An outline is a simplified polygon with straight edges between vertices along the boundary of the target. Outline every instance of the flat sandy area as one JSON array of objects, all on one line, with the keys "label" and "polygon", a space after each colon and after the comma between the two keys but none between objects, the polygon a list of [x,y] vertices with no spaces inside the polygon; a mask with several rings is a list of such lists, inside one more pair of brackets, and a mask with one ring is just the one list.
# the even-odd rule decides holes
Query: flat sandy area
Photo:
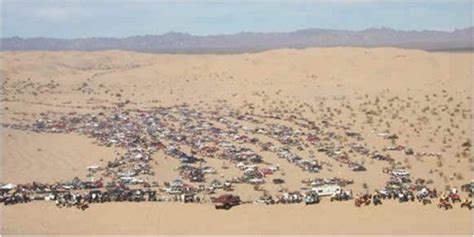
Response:
[{"label": "flat sandy area", "polygon": [[[124,204],[111,203],[100,205],[83,212],[72,209],[57,209],[54,205],[38,203],[2,209],[6,217],[13,216],[23,216],[16,220],[9,218],[3,219],[4,233],[21,234],[39,233],[48,234],[167,234],[262,234],[314,234],[379,234],[423,234],[434,235],[464,234],[472,232],[472,223],[471,214],[465,210],[457,209],[447,212],[429,207],[421,207],[417,204],[408,204],[401,206],[397,203],[376,207],[372,206],[368,208],[357,208],[351,203],[324,203],[310,206],[300,205],[279,205],[269,206],[254,204],[237,207],[229,211],[216,211],[213,206],[202,204],[172,204],[152,203]],[[416,213],[411,215],[407,213]]]}]

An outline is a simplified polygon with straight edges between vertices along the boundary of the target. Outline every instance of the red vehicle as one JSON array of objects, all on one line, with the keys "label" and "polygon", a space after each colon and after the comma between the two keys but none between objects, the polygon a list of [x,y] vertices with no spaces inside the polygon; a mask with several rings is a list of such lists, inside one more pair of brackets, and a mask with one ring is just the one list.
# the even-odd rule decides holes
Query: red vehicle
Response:
[{"label": "red vehicle", "polygon": [[451,193],[449,196],[449,197],[453,203],[460,202],[461,202],[461,200],[460,196],[456,193]]},{"label": "red vehicle", "polygon": [[443,200],[444,201],[440,201],[438,205],[438,208],[444,208],[446,210],[451,209],[453,208],[452,204],[449,203],[449,201]]},{"label": "red vehicle", "polygon": [[227,210],[234,206],[235,206],[239,205],[241,201],[239,196],[234,195],[230,194],[226,194],[219,196],[219,197],[212,200],[215,205],[215,208],[218,209],[225,209]]},{"label": "red vehicle", "polygon": [[309,135],[306,140],[311,143],[313,144],[319,141],[320,140],[317,136],[311,135]]},{"label": "red vehicle", "polygon": [[273,171],[269,168],[263,168],[259,170],[263,175],[264,176],[268,175],[272,175],[273,173]]},{"label": "red vehicle", "polygon": [[356,208],[357,207],[361,207],[364,203],[366,206],[370,205],[372,196],[367,194],[362,196],[358,198],[356,198],[354,199],[355,203]]}]

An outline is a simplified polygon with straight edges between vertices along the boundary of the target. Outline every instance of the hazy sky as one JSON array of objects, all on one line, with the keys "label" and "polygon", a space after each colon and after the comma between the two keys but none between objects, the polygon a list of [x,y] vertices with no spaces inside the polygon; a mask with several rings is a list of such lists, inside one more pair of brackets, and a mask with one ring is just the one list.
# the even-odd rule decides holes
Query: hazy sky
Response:
[{"label": "hazy sky", "polygon": [[285,32],[308,28],[321,28],[358,30],[373,27],[386,27],[405,30],[452,30],[472,26],[473,2],[468,0],[441,1],[437,0],[417,1],[333,0],[295,1],[235,1],[223,3],[223,1],[188,1],[116,0],[67,0],[0,0],[2,4],[1,26],[3,31],[3,36],[72,38],[101,36],[112,37],[120,37],[149,34],[160,34],[172,31],[199,35],[236,33],[241,32]]}]

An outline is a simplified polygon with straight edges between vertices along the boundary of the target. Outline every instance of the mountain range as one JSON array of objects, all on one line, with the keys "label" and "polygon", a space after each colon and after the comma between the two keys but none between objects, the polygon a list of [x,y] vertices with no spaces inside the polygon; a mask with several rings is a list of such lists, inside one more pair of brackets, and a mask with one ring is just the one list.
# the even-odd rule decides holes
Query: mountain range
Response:
[{"label": "mountain range", "polygon": [[155,53],[207,53],[211,54],[256,52],[274,49],[285,48],[332,47],[392,47],[418,49],[432,51],[471,51],[473,47],[473,34],[474,26],[449,32],[443,31],[403,31],[386,28],[372,28],[360,31],[315,29],[307,29],[284,33],[241,33],[225,35],[215,35],[199,36],[183,33],[171,32],[160,35],[154,35],[134,36],[122,38],[100,37],[69,39],[46,38],[42,37],[34,38],[27,38],[13,37],[1,39],[1,51],[28,51],[35,50],[56,51],[73,50],[86,51],[109,50],[124,50]]}]

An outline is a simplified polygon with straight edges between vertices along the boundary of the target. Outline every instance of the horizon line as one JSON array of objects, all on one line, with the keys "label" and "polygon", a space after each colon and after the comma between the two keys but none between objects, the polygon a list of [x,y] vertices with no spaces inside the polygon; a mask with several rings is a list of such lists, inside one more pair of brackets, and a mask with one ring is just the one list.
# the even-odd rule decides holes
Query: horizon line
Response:
[{"label": "horizon line", "polygon": [[242,34],[286,34],[299,32],[303,31],[314,30],[339,31],[352,32],[362,32],[370,30],[388,30],[402,32],[430,32],[449,33],[453,33],[457,31],[464,30],[473,29],[474,25],[466,26],[467,27],[456,28],[449,30],[433,30],[431,29],[413,30],[395,29],[395,28],[383,26],[377,27],[371,27],[358,30],[345,29],[323,28],[312,27],[310,28],[303,28],[295,30],[289,31],[272,31],[266,32],[246,31],[242,31],[233,33],[215,34],[194,34],[186,32],[173,31],[169,31],[164,33],[158,34],[144,34],[140,35],[118,36],[92,36],[84,37],[62,38],[43,36],[27,37],[17,36],[19,35],[4,37],[0,37],[1,40],[8,39],[16,38],[25,39],[38,39],[45,38],[43,39],[64,40],[91,39],[96,38],[105,38],[124,39],[136,37],[157,36],[162,36],[170,34],[178,34],[185,35],[193,37],[205,37],[228,36],[232,36]]}]

